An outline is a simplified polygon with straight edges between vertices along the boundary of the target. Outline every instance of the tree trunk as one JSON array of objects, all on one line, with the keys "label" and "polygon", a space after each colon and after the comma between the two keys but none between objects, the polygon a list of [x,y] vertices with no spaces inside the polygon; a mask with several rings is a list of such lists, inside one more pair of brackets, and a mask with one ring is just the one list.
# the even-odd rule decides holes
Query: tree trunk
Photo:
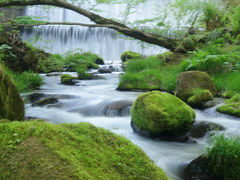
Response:
[{"label": "tree trunk", "polygon": [[[23,6],[44,5],[49,5],[63,8],[71,10],[76,12],[82,15],[87,17],[98,25],[101,25],[97,27],[105,27],[113,29],[118,31],[126,35],[137,39],[145,42],[163,47],[172,51],[177,47],[178,41],[169,38],[157,36],[155,35],[131,28],[123,24],[110,19],[108,19],[93,13],[89,11],[73,5],[69,3],[62,0],[16,0],[6,1],[7,0],[0,2],[0,7],[19,6]],[[71,23],[74,24],[78,24],[76,23]]]}]

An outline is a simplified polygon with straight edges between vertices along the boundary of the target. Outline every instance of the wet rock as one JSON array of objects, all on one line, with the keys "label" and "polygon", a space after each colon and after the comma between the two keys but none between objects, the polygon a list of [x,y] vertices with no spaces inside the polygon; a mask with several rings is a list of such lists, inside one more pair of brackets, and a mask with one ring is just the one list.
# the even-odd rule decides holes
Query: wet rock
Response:
[{"label": "wet rock", "polygon": [[188,134],[188,136],[195,138],[201,138],[205,136],[209,131],[222,131],[226,129],[222,126],[222,125],[210,122],[203,121],[205,122],[195,122],[190,130]]},{"label": "wet rock", "polygon": [[94,75],[93,79],[96,80],[106,80],[106,77],[99,75]]},{"label": "wet rock", "polygon": [[[190,129],[195,118],[195,112],[185,103],[181,100],[174,96],[170,94],[157,91],[154,91],[142,94],[141,94],[134,103],[131,111],[132,117],[132,121],[142,132],[147,131],[154,136],[164,137],[167,137],[175,139],[175,137],[184,136]],[[135,131],[138,132],[140,131]]]},{"label": "wet rock", "polygon": [[185,180],[222,180],[220,179],[215,179],[212,172],[211,172],[208,164],[208,160],[206,156],[202,155],[201,156],[194,160],[185,168],[184,173]]},{"label": "wet rock", "polygon": [[217,92],[215,87],[210,77],[206,72],[196,71],[187,71],[189,72],[184,72],[179,75],[178,77],[176,89],[176,96],[183,100],[183,101],[187,102],[187,101],[190,97],[194,95],[194,91],[199,90],[208,90],[213,94],[211,95],[215,96]]},{"label": "wet rock", "polygon": [[44,106],[50,104],[54,104],[58,103],[58,99],[54,97],[49,97],[51,98],[45,98],[41,100],[37,101],[32,104],[32,106]]},{"label": "wet rock", "polygon": [[61,76],[61,84],[69,85],[73,85],[77,83],[77,81],[74,81],[78,78],[72,76],[68,74],[64,74],[62,75]]},{"label": "wet rock", "polygon": [[132,106],[133,101],[132,103],[132,101],[124,100],[120,100],[118,101],[114,101],[107,105],[109,109],[113,109],[120,110],[126,107],[131,106]]},{"label": "wet rock", "polygon": [[112,73],[113,69],[111,68],[109,67],[111,66],[103,66],[99,68],[98,73]]},{"label": "wet rock", "polygon": [[54,76],[60,76],[62,74],[60,73],[48,73],[45,75],[49,77]]},{"label": "wet rock", "polygon": [[33,93],[29,95],[28,98],[31,103],[38,101],[43,98],[47,96],[46,95],[42,93]]}]

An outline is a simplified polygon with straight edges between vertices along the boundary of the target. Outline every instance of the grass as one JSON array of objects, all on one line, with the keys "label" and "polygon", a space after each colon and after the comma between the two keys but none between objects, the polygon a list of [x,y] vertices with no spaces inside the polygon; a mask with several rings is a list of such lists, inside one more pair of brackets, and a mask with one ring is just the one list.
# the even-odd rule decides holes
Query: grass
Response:
[{"label": "grass", "polygon": [[61,55],[55,54],[50,55],[47,59],[40,59],[38,63],[38,71],[42,73],[56,72],[60,72],[64,71],[64,69],[65,65],[63,61],[64,59]]},{"label": "grass", "polygon": [[216,137],[213,141],[213,146],[209,148],[208,149],[207,156],[209,161],[209,165],[213,172],[215,176],[219,178],[219,179],[232,180],[239,180],[240,178],[240,138],[238,137],[224,137],[224,135],[221,135]]},{"label": "grass", "polygon": [[43,80],[41,76],[30,71],[29,72],[15,73],[9,69],[5,67],[4,66],[5,72],[6,74],[12,78],[14,83],[17,88],[18,91],[22,93],[24,92],[28,92],[37,89],[43,84]]},{"label": "grass", "polygon": [[152,161],[147,157],[143,151],[126,139],[101,128],[97,128],[87,123],[73,124],[64,124],[58,125],[42,122],[44,121],[16,122],[8,123],[0,123],[0,179],[33,179],[37,177],[44,179],[97,179],[101,180],[114,179],[156,179],[163,180],[168,179],[164,172],[160,168],[156,167]]},{"label": "grass", "polygon": [[121,75],[120,82],[118,88],[118,89],[127,90],[148,90],[159,89],[164,90],[170,92],[174,91],[175,89],[178,74],[183,71],[183,66],[181,65],[165,65],[165,63],[157,56],[152,56],[145,59],[141,59],[132,61],[129,61],[126,66],[126,72],[122,77]]}]

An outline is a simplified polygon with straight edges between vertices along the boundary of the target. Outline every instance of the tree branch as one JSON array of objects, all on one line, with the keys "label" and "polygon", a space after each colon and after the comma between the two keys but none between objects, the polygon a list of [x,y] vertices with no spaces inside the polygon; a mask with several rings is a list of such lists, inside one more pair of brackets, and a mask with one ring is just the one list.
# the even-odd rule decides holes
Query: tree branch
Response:
[{"label": "tree branch", "polygon": [[[86,10],[79,7],[71,4],[62,0],[12,0],[10,1],[6,1],[0,2],[0,7],[19,6],[23,6],[44,5],[49,5],[63,8],[71,10],[76,12],[84,16],[89,18],[89,19],[97,24],[98,25],[90,25],[78,23],[67,24],[65,23],[59,23],[57,24],[68,25],[76,25],[94,27],[105,27],[113,29],[118,31],[126,35],[143,41],[152,44],[158,45],[173,51],[177,46],[177,41],[175,40],[163,37],[158,37],[148,33],[146,33],[142,31],[130,28],[123,24],[110,19],[105,18]],[[31,26],[29,25],[23,25],[26,26]],[[44,24],[40,24],[38,25],[42,25]]]}]

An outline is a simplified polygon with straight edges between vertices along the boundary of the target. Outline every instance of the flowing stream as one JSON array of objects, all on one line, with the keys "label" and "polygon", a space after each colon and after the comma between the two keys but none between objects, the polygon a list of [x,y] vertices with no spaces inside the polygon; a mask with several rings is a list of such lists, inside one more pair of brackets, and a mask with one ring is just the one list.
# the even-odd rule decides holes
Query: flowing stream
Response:
[{"label": "flowing stream", "polygon": [[[175,180],[183,179],[183,170],[188,163],[195,158],[204,153],[209,140],[208,138],[195,139],[197,143],[182,143],[148,139],[140,136],[132,131],[130,124],[131,117],[130,114],[131,104],[141,92],[121,92],[116,90],[121,72],[120,54],[126,50],[132,50],[146,55],[153,54],[157,54],[166,50],[155,46],[150,46],[135,40],[130,40],[123,36],[119,38],[115,31],[104,28],[92,28],[68,26],[42,26],[31,29],[26,29],[21,33],[24,40],[31,41],[38,36],[38,41],[34,45],[53,53],[61,53],[78,48],[94,52],[103,57],[108,64],[114,67],[115,72],[108,74],[96,74],[96,80],[80,81],[74,86],[68,86],[60,84],[60,76],[47,76],[43,73],[44,83],[40,90],[35,91],[35,93],[42,93],[46,96],[53,96],[59,99],[58,104],[52,104],[42,107],[33,107],[30,103],[26,103],[26,115],[32,117],[45,119],[52,123],[70,123],[89,122],[99,127],[102,127],[127,138],[144,150],[149,157],[168,174],[168,176]],[[202,111],[196,109],[196,121],[209,121],[221,124],[226,128],[225,133],[236,135],[240,135],[240,123],[239,118],[235,118],[217,113],[216,106]],[[86,19],[72,12],[57,8],[53,10],[52,15],[48,12],[44,12],[38,7],[34,7],[26,10],[26,14],[38,16],[43,15],[49,17],[51,21],[71,21],[75,22],[90,23]],[[150,0],[139,6],[135,11],[142,12],[130,17],[132,21],[139,18],[144,15],[145,18],[151,16],[153,5],[157,2],[164,6],[165,0]],[[118,10],[122,5],[113,5],[107,7],[112,10],[106,16],[110,17],[118,14]]]}]

